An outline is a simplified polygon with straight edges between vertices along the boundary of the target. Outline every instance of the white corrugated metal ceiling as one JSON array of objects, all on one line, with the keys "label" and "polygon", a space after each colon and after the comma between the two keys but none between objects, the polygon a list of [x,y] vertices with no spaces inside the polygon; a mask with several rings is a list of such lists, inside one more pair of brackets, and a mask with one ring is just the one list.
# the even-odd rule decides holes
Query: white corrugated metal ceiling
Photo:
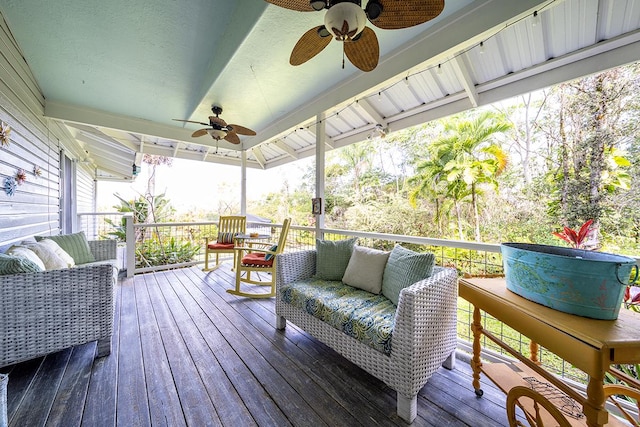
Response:
[{"label": "white corrugated metal ceiling", "polygon": [[[207,71],[183,90],[191,95],[183,100],[174,94],[175,102],[166,106],[156,99],[141,99],[143,105],[152,107],[136,116],[115,102],[102,104],[84,101],[81,95],[67,100],[49,87],[67,84],[63,76],[42,78],[48,65],[42,49],[32,48],[32,44],[44,42],[36,29],[51,11],[40,8],[23,11],[32,0],[0,0],[0,9],[13,32],[47,99],[45,115],[65,123],[97,168],[97,179],[130,179],[132,160],[142,152],[209,162],[240,165],[245,150],[248,167],[267,169],[315,154],[317,120],[323,116],[329,150],[367,139],[378,126],[390,132],[628,63],[640,60],[640,0],[555,0],[549,1],[513,0],[447,0],[445,12],[435,20],[407,30],[380,31],[381,59],[377,69],[366,74],[348,65],[344,70],[339,68],[339,55],[327,51],[300,67],[289,66],[287,59],[293,45],[304,30],[315,25],[314,16],[245,1],[214,1],[216,12],[226,11],[236,32],[229,29],[209,36],[225,39],[228,45],[207,47],[216,52],[208,64],[198,64]],[[221,103],[225,109],[222,115],[228,122],[239,123],[258,131],[255,137],[243,137],[241,145],[217,144],[207,137],[195,139],[188,136],[197,126],[180,127],[170,120],[177,117],[200,121],[208,115],[211,103]],[[147,18],[136,36],[151,38],[149,52],[158,45],[167,62],[185,49],[186,38],[175,53],[156,29],[164,21],[150,22],[152,17]],[[88,71],[106,61],[119,61],[119,57],[105,58],[81,51],[73,53],[81,58],[79,65]],[[153,70],[132,70],[130,74],[141,74],[131,80],[133,96],[150,96],[136,91],[136,79],[155,79]],[[197,7],[212,7],[201,0],[189,6],[191,15],[199,13]],[[130,64],[118,63],[110,73],[125,72]],[[154,80],[157,92],[172,82]],[[196,70],[184,66],[184,72],[198,77]],[[73,10],[75,0],[66,0],[62,3]],[[82,37],[77,28],[69,37]],[[172,19],[169,12],[162,14],[162,19]],[[283,21],[291,27],[280,31]],[[153,8],[167,6],[163,0]],[[206,24],[193,30],[205,31]],[[162,98],[171,101],[171,92]],[[206,34],[195,34],[196,38],[205,38]]]}]

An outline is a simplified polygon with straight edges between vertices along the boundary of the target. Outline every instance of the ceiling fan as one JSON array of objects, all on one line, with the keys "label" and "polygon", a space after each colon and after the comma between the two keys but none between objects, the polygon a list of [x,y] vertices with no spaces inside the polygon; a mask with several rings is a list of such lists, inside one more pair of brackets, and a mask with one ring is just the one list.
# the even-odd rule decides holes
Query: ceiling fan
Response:
[{"label": "ceiling fan", "polygon": [[301,12],[326,10],[324,24],[309,30],[301,37],[294,47],[290,57],[290,65],[301,65],[321,52],[333,38],[343,43],[343,69],[344,67],[344,55],[358,68],[365,72],[373,70],[378,65],[379,55],[379,46],[377,37],[374,31],[366,26],[367,19],[375,26],[382,29],[402,29],[423,23],[438,16],[444,8],[444,0],[369,0],[363,10],[360,0],[265,0],[269,3],[285,8]]},{"label": "ceiling fan", "polygon": [[237,134],[251,136],[256,135],[256,132],[248,128],[234,124],[228,124],[218,116],[223,112],[222,106],[212,105],[212,111],[216,116],[209,116],[209,123],[188,120],[174,119],[172,120],[183,122],[199,124],[210,127],[208,128],[196,130],[191,136],[194,137],[199,137],[208,134],[216,141],[223,139],[233,144],[240,144],[240,140]]}]

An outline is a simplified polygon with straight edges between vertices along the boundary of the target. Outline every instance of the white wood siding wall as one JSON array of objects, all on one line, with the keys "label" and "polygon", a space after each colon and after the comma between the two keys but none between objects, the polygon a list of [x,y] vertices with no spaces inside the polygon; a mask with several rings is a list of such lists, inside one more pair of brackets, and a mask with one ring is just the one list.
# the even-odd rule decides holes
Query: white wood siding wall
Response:
[{"label": "white wood siding wall", "polygon": [[[64,150],[72,160],[77,160],[76,154],[80,148],[63,125],[44,117],[44,98],[3,17],[0,14],[0,120],[11,127],[10,145],[0,146],[0,248],[36,234],[58,234],[60,229],[59,205],[60,189],[60,169],[59,162],[60,150]],[[77,177],[76,204],[79,210],[86,212],[95,210],[94,194],[95,188],[93,173],[83,163],[77,163]],[[25,169],[28,181],[18,186],[14,195],[9,197],[4,190],[5,177],[15,176],[18,169]],[[34,173],[34,166],[39,166],[43,176],[37,177]]]}]

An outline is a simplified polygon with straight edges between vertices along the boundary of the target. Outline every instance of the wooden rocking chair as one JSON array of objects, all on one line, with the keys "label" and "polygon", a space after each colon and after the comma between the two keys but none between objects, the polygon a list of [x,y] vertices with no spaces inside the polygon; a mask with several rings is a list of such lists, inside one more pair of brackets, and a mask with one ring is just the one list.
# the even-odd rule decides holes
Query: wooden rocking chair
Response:
[{"label": "wooden rocking chair", "polygon": [[[253,298],[269,298],[275,296],[276,256],[284,251],[291,220],[288,217],[284,222],[277,244],[261,242],[248,242],[246,247],[236,247],[236,267],[236,282],[235,289],[229,289],[228,292],[234,295]],[[241,291],[241,283],[263,286],[270,286],[270,292],[249,292]],[[256,274],[263,273],[270,278],[268,280],[255,280],[251,278],[252,272]]]},{"label": "wooden rocking chair", "polygon": [[[215,240],[210,237],[206,237],[205,244],[205,264],[204,271],[209,271],[214,270],[220,266],[219,255],[222,253],[230,253],[234,255],[234,266],[236,262],[235,242],[236,242],[235,236],[246,232],[246,216],[221,216],[219,220],[218,234]],[[214,267],[209,267],[209,254],[215,254],[216,262]]]}]

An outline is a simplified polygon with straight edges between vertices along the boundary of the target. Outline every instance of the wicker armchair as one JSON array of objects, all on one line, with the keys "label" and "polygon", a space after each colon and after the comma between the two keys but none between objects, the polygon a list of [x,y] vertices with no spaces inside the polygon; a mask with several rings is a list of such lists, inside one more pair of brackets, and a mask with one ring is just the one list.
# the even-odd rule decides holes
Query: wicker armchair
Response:
[{"label": "wicker armchair", "polygon": [[115,240],[89,241],[90,248],[97,262],[73,268],[0,276],[0,367],[24,361],[73,346],[97,340],[97,356],[105,356],[110,354],[114,311],[114,288],[117,278],[116,258],[117,244]]},{"label": "wicker armchair", "polygon": [[279,289],[283,285],[312,277],[315,273],[316,250],[312,250],[278,255],[276,285],[276,328],[285,329],[287,319],[306,331],[397,391],[397,414],[406,421],[411,423],[417,415],[417,394],[440,365],[452,370],[455,361],[455,351],[457,343],[456,321],[457,317],[457,271],[449,268],[435,267],[433,275],[402,290],[397,308],[390,356],[380,352],[282,300]]}]

